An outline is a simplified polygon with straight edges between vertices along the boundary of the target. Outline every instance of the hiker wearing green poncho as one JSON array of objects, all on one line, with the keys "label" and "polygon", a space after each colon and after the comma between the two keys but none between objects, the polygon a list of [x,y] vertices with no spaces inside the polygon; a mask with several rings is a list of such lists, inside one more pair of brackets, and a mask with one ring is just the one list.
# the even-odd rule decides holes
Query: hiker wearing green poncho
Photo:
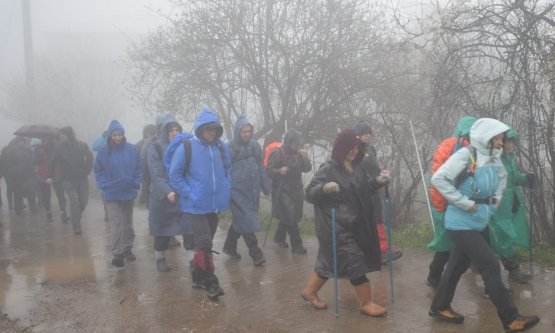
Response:
[{"label": "hiker wearing green poncho", "polygon": [[489,223],[489,233],[490,243],[493,248],[501,257],[501,261],[504,267],[509,273],[509,277],[512,281],[520,283],[525,283],[531,279],[530,275],[523,273],[520,269],[514,246],[519,246],[527,249],[530,245],[530,232],[524,207],[524,202],[520,186],[533,187],[536,177],[534,173],[520,171],[517,166],[514,152],[516,143],[518,145],[518,135],[512,127],[507,133],[504,145],[504,152],[501,158],[507,174],[507,186],[504,191],[501,203],[496,212]]},{"label": "hiker wearing green poncho", "polygon": [[[436,252],[430,266],[429,274],[425,283],[434,289],[438,286],[445,266],[449,258],[452,243],[445,233],[444,220],[444,214],[447,204],[446,200],[433,185],[430,188],[431,208],[435,233],[434,239],[428,244],[428,248]],[[469,145],[469,137],[470,129],[476,120],[474,117],[467,116],[460,118],[453,132],[453,136],[440,143],[434,154],[432,164],[432,174],[454,153],[461,148]]]}]

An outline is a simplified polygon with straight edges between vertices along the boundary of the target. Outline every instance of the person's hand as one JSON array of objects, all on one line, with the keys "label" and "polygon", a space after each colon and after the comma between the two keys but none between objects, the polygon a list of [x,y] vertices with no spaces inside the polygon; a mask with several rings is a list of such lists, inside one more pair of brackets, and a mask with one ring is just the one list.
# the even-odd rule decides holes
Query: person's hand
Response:
[{"label": "person's hand", "polygon": [[282,166],[279,170],[279,173],[282,175],[286,175],[288,172],[289,168],[285,166],[283,168]]},{"label": "person's hand", "polygon": [[170,192],[169,194],[168,192],[167,198],[169,202],[173,204],[174,203],[176,202],[176,193],[174,192]]},{"label": "person's hand", "polygon": [[499,208],[501,201],[500,200],[496,200],[495,202],[496,208],[497,210]]},{"label": "person's hand", "polygon": [[51,185],[53,184],[53,179],[51,178],[47,178],[46,182]]},{"label": "person's hand", "polygon": [[339,185],[335,182],[327,182],[323,187],[324,192],[327,193],[333,193],[341,191]]},{"label": "person's hand", "polygon": [[307,159],[308,157],[308,151],[304,149],[299,149],[297,152],[301,155],[303,159]]},{"label": "person's hand", "polygon": [[377,182],[382,185],[390,183],[391,179],[391,177],[389,171],[390,170],[385,169],[383,170],[382,170],[380,174],[376,179]]},{"label": "person's hand", "polygon": [[468,212],[473,213],[477,211],[478,207],[476,203],[474,203],[473,206],[468,209]]}]

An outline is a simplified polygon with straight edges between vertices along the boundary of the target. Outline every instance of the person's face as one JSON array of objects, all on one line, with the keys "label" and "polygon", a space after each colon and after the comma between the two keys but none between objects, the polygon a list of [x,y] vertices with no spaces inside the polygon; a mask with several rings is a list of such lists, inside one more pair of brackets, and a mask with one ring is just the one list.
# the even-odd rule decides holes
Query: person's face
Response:
[{"label": "person's face", "polygon": [[360,139],[361,141],[366,144],[371,144],[373,140],[373,135],[371,133],[367,133],[362,135],[361,134]]},{"label": "person's face", "polygon": [[62,141],[67,141],[67,136],[62,132],[60,132],[59,135],[59,139]]},{"label": "person's face", "polygon": [[116,144],[121,144],[123,140],[123,134],[121,132],[115,131],[111,134],[111,137],[112,141]]},{"label": "person's face", "polygon": [[217,140],[217,129],[215,128],[207,128],[202,130],[201,136],[207,143],[211,143]]},{"label": "person's face", "polygon": [[359,153],[360,147],[359,149],[359,145],[357,145],[351,149],[347,155],[346,160],[346,161],[351,162],[356,158]]},{"label": "person's face", "polygon": [[245,143],[250,141],[252,137],[253,133],[253,128],[249,125],[241,128],[240,133],[240,137],[241,141]]},{"label": "person's face", "polygon": [[503,151],[505,155],[507,155],[513,153],[515,148],[515,143],[513,139],[509,139],[505,141],[503,145]]},{"label": "person's face", "polygon": [[491,144],[494,149],[498,149],[503,147],[503,145],[504,133],[503,133],[496,136],[491,139]]},{"label": "person's face", "polygon": [[177,126],[170,126],[168,130],[168,137],[169,141],[172,141],[177,135],[181,133],[181,131],[179,127]]}]

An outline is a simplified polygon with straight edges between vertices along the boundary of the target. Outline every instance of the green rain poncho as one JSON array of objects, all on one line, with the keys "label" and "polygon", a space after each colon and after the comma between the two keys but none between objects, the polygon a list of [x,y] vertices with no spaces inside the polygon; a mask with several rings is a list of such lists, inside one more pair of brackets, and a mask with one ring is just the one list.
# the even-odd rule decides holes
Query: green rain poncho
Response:
[{"label": "green rain poncho", "polygon": [[[507,175],[507,186],[503,193],[501,204],[489,223],[490,233],[490,241],[494,250],[504,258],[512,258],[515,254],[514,245],[526,248],[530,247],[530,232],[527,220],[523,197],[520,186],[530,186],[525,173],[518,170],[515,158],[514,153],[503,155],[502,159]],[[512,127],[508,132],[506,139],[518,142],[518,135]]]}]

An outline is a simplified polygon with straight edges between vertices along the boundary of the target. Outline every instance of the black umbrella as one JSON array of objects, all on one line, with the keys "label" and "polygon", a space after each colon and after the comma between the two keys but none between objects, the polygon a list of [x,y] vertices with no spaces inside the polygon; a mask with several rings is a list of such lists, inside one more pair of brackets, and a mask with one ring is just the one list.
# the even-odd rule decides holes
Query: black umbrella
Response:
[{"label": "black umbrella", "polygon": [[18,135],[27,137],[43,139],[50,138],[56,138],[59,133],[59,129],[56,127],[45,125],[25,125],[20,128],[14,132],[14,135]]}]

